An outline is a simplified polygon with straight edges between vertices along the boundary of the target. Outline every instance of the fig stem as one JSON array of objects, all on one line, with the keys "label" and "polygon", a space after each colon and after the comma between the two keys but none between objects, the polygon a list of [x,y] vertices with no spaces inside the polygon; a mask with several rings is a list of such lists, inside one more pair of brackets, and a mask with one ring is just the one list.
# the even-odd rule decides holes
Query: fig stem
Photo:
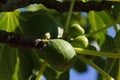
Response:
[{"label": "fig stem", "polygon": [[64,34],[63,34],[65,38],[66,36],[66,35],[68,32],[69,25],[72,13],[75,1],[76,0],[72,0],[71,4],[70,5],[68,14],[65,24],[64,30]]},{"label": "fig stem", "polygon": [[41,41],[43,42],[43,44],[49,43],[47,42],[50,41],[45,39]]},{"label": "fig stem", "polygon": [[93,61],[86,58],[83,56],[78,56],[79,59],[85,63],[91,66],[95,69],[107,80],[114,80],[111,76],[104,71],[98,66],[94,63],[92,62]]},{"label": "fig stem", "polygon": [[[117,80],[120,80],[120,57],[118,60],[118,69],[117,76]],[[118,50],[117,53],[120,54],[120,50]]]},{"label": "fig stem", "polygon": [[85,49],[79,48],[74,48],[77,54],[80,55],[78,54],[83,55],[90,55],[97,56],[101,56],[109,58],[120,58],[120,53],[111,53],[99,52]]},{"label": "fig stem", "polygon": [[119,65],[117,77],[117,80],[120,80],[120,58],[119,60],[119,64],[118,62]]},{"label": "fig stem", "polygon": [[36,80],[40,80],[40,78],[44,71],[46,67],[47,63],[47,61],[45,59],[44,62],[42,64],[40,69],[36,78]]},{"label": "fig stem", "polygon": [[118,59],[113,59],[112,63],[111,64],[110,68],[109,68],[107,73],[110,74],[112,70],[114,67],[115,63],[117,60]]}]

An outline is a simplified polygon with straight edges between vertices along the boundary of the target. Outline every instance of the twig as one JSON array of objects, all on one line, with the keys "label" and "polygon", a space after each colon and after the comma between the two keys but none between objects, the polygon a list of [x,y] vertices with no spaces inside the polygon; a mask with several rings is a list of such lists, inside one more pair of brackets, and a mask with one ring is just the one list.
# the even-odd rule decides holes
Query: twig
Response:
[{"label": "twig", "polygon": [[26,48],[30,48],[43,49],[45,47],[44,40],[39,39],[31,40],[25,39],[23,35],[15,33],[5,32],[7,31],[1,31],[0,29],[0,43],[8,44],[13,47],[17,47],[20,46]]},{"label": "twig", "polygon": [[[70,1],[60,2],[56,0],[57,1],[45,0],[14,0],[10,2],[7,2],[7,0],[2,0],[4,1],[0,1],[0,12],[7,11],[12,11],[19,8],[24,7],[25,7],[31,4],[36,4],[34,3],[39,4],[40,4],[40,3],[46,6],[46,7],[51,9],[55,9],[60,12],[65,12],[69,10],[70,3],[71,3]],[[79,12],[80,11],[89,12],[91,10],[99,11],[107,9],[110,9],[113,4],[118,2],[116,1],[112,1],[112,0],[110,1],[104,1],[100,2],[94,1],[85,2],[85,3],[81,1],[75,1],[75,5],[74,6],[73,11]]]}]

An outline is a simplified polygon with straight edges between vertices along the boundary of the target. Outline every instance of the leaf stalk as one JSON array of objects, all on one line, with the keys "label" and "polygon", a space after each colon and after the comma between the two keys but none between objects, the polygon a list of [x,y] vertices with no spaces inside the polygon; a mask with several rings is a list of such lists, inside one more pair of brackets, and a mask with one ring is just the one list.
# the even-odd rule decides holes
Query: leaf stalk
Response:
[{"label": "leaf stalk", "polygon": [[80,55],[88,55],[97,56],[101,56],[109,58],[120,58],[120,54],[118,53],[111,53],[99,52],[85,49],[79,48],[74,48],[77,54]]},{"label": "leaf stalk", "polygon": [[77,57],[85,63],[91,66],[95,69],[107,80],[115,80],[113,78],[104,71],[98,66],[94,63],[92,62],[93,61],[86,58],[83,56],[79,56]]},{"label": "leaf stalk", "polygon": [[43,64],[42,64],[40,69],[36,78],[36,80],[40,80],[41,76],[43,73],[46,67],[47,63],[47,61],[44,61]]}]

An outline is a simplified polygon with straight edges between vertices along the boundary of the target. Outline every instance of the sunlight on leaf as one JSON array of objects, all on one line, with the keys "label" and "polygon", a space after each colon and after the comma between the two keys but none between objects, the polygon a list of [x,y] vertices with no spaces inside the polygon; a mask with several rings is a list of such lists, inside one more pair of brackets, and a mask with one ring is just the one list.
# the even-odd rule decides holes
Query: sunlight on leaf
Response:
[{"label": "sunlight on leaf", "polygon": [[42,9],[46,9],[47,11],[47,9],[44,5],[40,4],[31,4],[33,5],[28,5],[30,6],[26,7],[26,11],[30,11],[34,12],[39,10]]},{"label": "sunlight on leaf", "polygon": [[[6,45],[2,45],[1,51],[0,54],[1,55],[0,60],[0,78],[3,80],[11,80],[12,79],[11,75],[14,71],[15,66],[16,62],[16,53],[14,53],[14,48],[10,48],[10,47]],[[7,77],[6,78],[6,76],[7,76]]]},{"label": "sunlight on leaf", "polygon": [[95,12],[99,15],[97,16],[100,16],[106,27],[107,26],[112,26],[113,24],[112,20],[109,14],[105,11],[100,11],[102,12]]},{"label": "sunlight on leaf", "polygon": [[[97,30],[102,28],[107,26],[106,25],[105,23],[104,23],[102,18],[94,11],[90,11],[88,15],[90,24],[91,26],[92,31],[97,31]],[[103,30],[102,32],[95,34],[94,38],[98,41],[100,45],[104,42],[105,38],[105,36],[106,30]]]},{"label": "sunlight on leaf", "polygon": [[19,10],[15,10],[17,11],[9,12],[3,12],[1,13],[0,22],[0,28],[1,30],[5,30],[9,32],[11,32],[15,31],[16,27],[20,26],[19,25],[18,16],[20,12]]},{"label": "sunlight on leaf", "polygon": [[[19,55],[17,55],[15,67],[15,70],[12,76],[12,80],[19,80],[18,74],[19,75],[18,73],[20,68],[19,65],[20,67],[20,60],[18,56]],[[15,50],[16,54],[18,50]]]}]

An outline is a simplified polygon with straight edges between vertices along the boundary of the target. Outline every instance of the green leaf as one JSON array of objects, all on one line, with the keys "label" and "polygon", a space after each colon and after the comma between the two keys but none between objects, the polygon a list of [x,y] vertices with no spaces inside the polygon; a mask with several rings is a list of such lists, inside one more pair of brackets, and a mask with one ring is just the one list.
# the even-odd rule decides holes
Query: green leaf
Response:
[{"label": "green leaf", "polygon": [[43,5],[41,4],[32,4],[28,6],[24,9],[27,11],[35,12],[43,9],[46,10],[48,9]]},{"label": "green leaf", "polygon": [[[111,59],[107,58],[105,62],[105,66],[104,70],[114,78],[116,78],[117,74],[116,71],[117,73],[118,67],[118,61],[115,59]],[[106,52],[115,52],[116,51],[116,47],[114,38],[110,37],[112,36],[106,35],[105,40],[102,46],[101,47],[101,51]]]},{"label": "green leaf", "polygon": [[[32,55],[32,53],[35,54],[33,53],[35,52],[31,52],[24,50],[20,50],[16,48],[13,48],[7,45],[0,44],[0,79],[5,80],[25,80],[29,78],[29,77],[32,73],[32,69],[39,66],[40,68],[40,64],[38,60],[36,58],[36,62],[34,59]],[[0,28],[1,30],[5,30],[9,32],[14,32],[18,27],[19,25],[20,27],[19,21],[20,15],[19,17],[20,11],[18,10],[11,12],[3,12],[1,13],[0,22]],[[36,65],[36,66],[34,65],[35,63]]]},{"label": "green leaf", "polygon": [[25,25],[25,24],[30,18],[31,17],[34,15],[42,13],[44,14],[45,12],[45,10],[40,10],[42,9],[39,10],[34,12],[30,11],[25,10],[27,11],[21,11],[18,17],[19,23],[18,27],[15,29],[15,32],[19,33],[24,35],[24,29],[23,29]]},{"label": "green leaf", "polygon": [[116,48],[114,37],[113,39],[111,36],[107,35],[105,37],[105,41],[103,43],[101,47],[101,51],[106,52],[114,52]]},{"label": "green leaf", "polygon": [[[0,79],[5,80],[26,80],[32,75],[33,75],[32,71],[33,69],[38,70],[40,68],[40,64],[39,57],[43,56],[42,54],[41,56],[41,52],[37,51],[36,53],[36,51],[32,50],[28,50],[20,49],[12,48],[8,46],[9,48],[10,49],[6,48],[6,45],[0,44]],[[20,33],[24,32],[23,31],[21,27],[22,26],[21,23],[24,25],[25,21],[29,19],[31,16],[42,12],[43,11],[40,11],[36,12],[24,12],[26,13],[22,16],[21,16],[15,12],[11,12],[7,13],[9,12],[1,13],[1,15],[2,15],[0,19],[0,28],[1,30],[5,30],[9,32],[11,32],[15,31],[20,30]],[[11,55],[7,55],[8,53],[13,54]],[[40,53],[39,56],[37,52],[39,52]],[[3,57],[3,53],[4,55],[6,57]],[[21,22],[20,18],[21,19],[23,20]],[[9,60],[12,59],[13,61]],[[54,73],[56,74],[55,70]],[[4,51],[9,51],[7,52]],[[49,72],[51,71],[46,71]],[[7,60],[7,64],[6,62]],[[43,12],[44,14],[44,11]],[[26,14],[27,13],[29,14]],[[20,24],[19,22],[20,21]]]},{"label": "green leaf", "polygon": [[0,30],[5,30],[9,32],[11,32],[15,31],[16,27],[20,26],[19,25],[19,21],[18,16],[20,12],[19,10],[15,10],[17,11],[9,12],[3,12],[1,13],[0,22]]},{"label": "green leaf", "polygon": [[115,38],[116,44],[115,42],[117,50],[119,51],[120,49],[120,29],[116,34]]},{"label": "green leaf", "polygon": [[99,12],[95,12],[99,15],[97,16],[101,16],[100,17],[104,23],[106,27],[107,25],[108,27],[113,25],[113,24],[112,20],[110,16],[107,12],[108,11],[103,11],[105,10]]},{"label": "green leaf", "polygon": [[[17,53],[15,52],[15,48],[10,48],[9,46],[5,45],[2,44],[0,50],[1,48],[0,55],[0,78],[3,80],[12,80],[12,74],[14,74],[15,68],[16,62],[17,64],[16,58],[17,60]],[[7,77],[6,78],[6,76],[7,76]]]},{"label": "green leaf", "polygon": [[44,76],[45,76],[47,80],[55,80],[57,77],[57,72],[50,67],[46,67],[45,71],[44,72]]},{"label": "green leaf", "polygon": [[20,59],[20,70],[21,76],[24,78],[20,80],[26,80],[32,75],[36,73],[33,73],[33,69],[34,70],[38,71],[40,67],[40,65],[41,63],[39,58],[37,54],[34,50],[30,49],[23,49],[19,48],[18,51]]},{"label": "green leaf", "polygon": [[38,58],[39,58],[37,55],[36,56],[32,50],[27,50],[15,48],[11,48],[11,47],[6,45],[0,44],[0,79],[5,80],[27,80],[33,73],[32,74],[33,69],[37,69],[37,71],[40,66],[40,62]]},{"label": "green leaf", "polygon": [[99,57],[95,57],[93,61],[95,61],[93,62],[101,68],[104,69],[105,61],[103,58]]},{"label": "green leaf", "polygon": [[[116,34],[115,38],[116,42],[117,53],[119,53],[120,51],[120,29]],[[116,72],[118,72],[117,75],[117,80],[119,80],[120,78],[120,59],[118,60],[116,61],[118,61],[117,65],[114,65],[118,67],[117,68]],[[116,78],[116,75],[115,76]]]},{"label": "green leaf", "polygon": [[[48,33],[49,33],[51,38],[57,38],[58,32],[58,27],[56,22],[53,17],[46,12],[42,11],[38,12],[40,13],[34,13],[34,15],[31,15],[27,21],[26,21],[24,25],[19,28],[21,28],[23,33],[25,37],[34,39],[39,38],[45,38],[46,37],[45,34]],[[23,15],[22,17],[24,17]]]},{"label": "green leaf", "polygon": [[12,76],[12,80],[19,80],[19,76],[18,78],[19,75],[18,72],[19,72],[19,68],[20,64],[19,66],[20,60],[20,59],[21,58],[17,57],[15,66],[15,70]]},{"label": "green leaf", "polygon": [[58,80],[69,80],[70,76],[69,78],[69,71],[65,72],[60,75]]},{"label": "green leaf", "polygon": [[[103,28],[106,27],[105,23],[104,23],[102,18],[98,15],[98,13],[94,11],[90,11],[88,15],[90,24],[91,25],[91,29],[93,32]],[[102,29],[105,31],[102,31],[96,34],[94,34],[94,37],[99,43],[100,46],[104,41],[106,32],[106,30]]]},{"label": "green leaf", "polygon": [[0,78],[3,80],[17,80],[15,79],[19,80],[19,79],[15,77],[18,77],[16,73],[17,73],[18,69],[19,59],[18,55],[17,50],[16,48],[10,48],[9,46],[5,45],[0,45],[2,46],[1,49],[0,56],[1,54],[0,61]]},{"label": "green leaf", "polygon": [[[118,77],[117,76],[117,73],[116,73],[118,70],[118,60],[114,59],[107,58],[105,62],[105,65],[104,70],[114,78]],[[102,46],[101,47],[101,51],[106,52],[110,52],[108,53],[112,52],[116,52],[116,50],[115,39],[108,35],[107,34],[104,42]]]},{"label": "green leaf", "polygon": [[105,25],[100,16],[94,11],[90,11],[88,15],[91,26],[92,30],[94,31],[101,28],[101,27],[105,27]]},{"label": "green leaf", "polygon": [[104,70],[109,74],[116,80],[117,75],[118,73],[117,74],[119,66],[118,61],[118,59],[108,59],[110,58],[106,59],[105,64]]},{"label": "green leaf", "polygon": [[83,72],[87,71],[87,69],[86,64],[82,62],[82,61],[77,58],[73,66],[73,67],[76,71],[80,73]]},{"label": "green leaf", "polygon": [[[111,3],[113,4],[111,8],[112,9],[108,9],[109,13],[111,13],[111,14],[114,18],[116,21],[120,16],[120,5],[119,7],[120,3],[118,2],[113,2],[115,3]],[[118,22],[119,22],[119,21],[118,20]]]},{"label": "green leaf", "polygon": [[60,13],[55,11],[49,11],[51,15],[55,18],[57,23],[59,26],[59,27],[64,28],[65,21],[66,19],[66,15],[68,14],[64,13]]}]

